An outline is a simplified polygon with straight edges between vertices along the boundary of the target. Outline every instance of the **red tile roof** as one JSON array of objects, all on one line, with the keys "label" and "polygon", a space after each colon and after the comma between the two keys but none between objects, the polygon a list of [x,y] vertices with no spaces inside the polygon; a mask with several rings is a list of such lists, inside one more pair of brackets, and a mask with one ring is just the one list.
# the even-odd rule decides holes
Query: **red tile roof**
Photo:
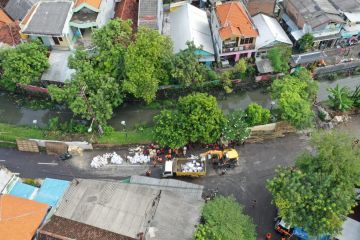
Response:
[{"label": "red tile roof", "polygon": [[0,9],[0,23],[11,23],[13,22],[9,16],[7,15],[3,9]]},{"label": "red tile roof", "polygon": [[138,2],[135,0],[121,0],[120,2],[116,4],[115,11],[115,17],[119,18],[123,20],[128,20],[128,19],[132,20],[133,25],[132,26],[134,30],[136,30],[138,17]]},{"label": "red tile roof", "polygon": [[61,217],[55,215],[40,229],[38,239],[41,240],[62,240],[66,239],[87,240],[91,239],[102,240],[136,240],[133,238],[129,237],[118,234],[102,229],[95,227],[82,223]]},{"label": "red tile roof", "polygon": [[215,11],[221,26],[219,32],[222,39],[225,40],[232,37],[257,37],[258,33],[256,29],[251,20],[249,15],[241,3],[237,2],[228,2],[217,6]]},{"label": "red tile roof", "polygon": [[77,0],[74,6],[75,8],[81,5],[82,4],[88,4],[88,5],[93,7],[97,9],[99,9],[99,8],[101,4],[102,0]]},{"label": "red tile roof", "polygon": [[0,23],[0,43],[5,43],[12,46],[20,43],[20,35],[19,33],[20,29],[19,24],[18,22],[14,22],[9,24],[4,23]]}]

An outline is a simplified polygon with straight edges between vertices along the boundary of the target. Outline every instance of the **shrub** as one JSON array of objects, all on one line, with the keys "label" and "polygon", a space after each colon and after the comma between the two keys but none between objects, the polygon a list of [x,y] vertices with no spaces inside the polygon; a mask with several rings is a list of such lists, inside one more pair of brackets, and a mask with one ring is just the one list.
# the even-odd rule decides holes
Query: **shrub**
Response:
[{"label": "shrub", "polygon": [[245,111],[247,116],[246,119],[248,124],[251,126],[259,125],[268,123],[270,118],[270,110],[268,109],[266,109],[259,105],[255,103],[253,103],[249,105]]}]

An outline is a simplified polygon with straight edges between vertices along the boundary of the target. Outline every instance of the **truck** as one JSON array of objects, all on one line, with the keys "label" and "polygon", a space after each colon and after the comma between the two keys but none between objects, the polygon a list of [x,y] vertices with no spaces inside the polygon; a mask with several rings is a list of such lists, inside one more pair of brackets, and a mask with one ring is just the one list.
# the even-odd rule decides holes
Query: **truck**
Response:
[{"label": "truck", "polygon": [[201,159],[206,159],[210,160],[212,164],[215,168],[224,167],[228,167],[232,168],[238,165],[238,162],[239,156],[238,152],[234,149],[228,148],[230,149],[218,150],[210,150],[204,153],[200,154]]},{"label": "truck", "polygon": [[179,158],[175,158],[171,160],[167,160],[164,165],[164,170],[162,176],[166,178],[167,177],[179,176],[180,177],[196,177],[205,176],[206,174],[206,161],[205,161],[201,159],[193,159]]}]

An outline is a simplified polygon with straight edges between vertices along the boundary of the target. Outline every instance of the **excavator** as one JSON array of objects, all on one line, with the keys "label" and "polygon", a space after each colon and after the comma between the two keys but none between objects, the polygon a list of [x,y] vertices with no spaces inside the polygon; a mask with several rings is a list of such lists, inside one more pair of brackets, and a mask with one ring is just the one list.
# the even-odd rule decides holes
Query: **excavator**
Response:
[{"label": "excavator", "polygon": [[210,150],[199,155],[204,160],[210,160],[214,167],[215,168],[233,168],[238,165],[239,154],[238,153],[235,149],[226,149],[222,150]]}]

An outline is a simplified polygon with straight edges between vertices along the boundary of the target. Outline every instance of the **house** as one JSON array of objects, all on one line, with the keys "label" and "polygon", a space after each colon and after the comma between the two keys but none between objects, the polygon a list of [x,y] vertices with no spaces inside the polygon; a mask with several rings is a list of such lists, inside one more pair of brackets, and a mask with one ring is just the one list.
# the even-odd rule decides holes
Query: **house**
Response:
[{"label": "house", "polygon": [[71,75],[76,72],[75,71],[74,69],[70,69],[68,66],[68,60],[71,55],[73,55],[73,51],[53,50],[50,52],[49,61],[50,67],[42,74],[41,81],[50,82],[48,83],[64,84],[66,80],[71,80]]},{"label": "house", "polygon": [[132,22],[132,26],[133,30],[136,30],[137,28],[138,14],[138,2],[135,0],[120,0],[122,1],[116,3],[115,10],[115,17],[116,17],[123,20],[131,20]]},{"label": "house", "polygon": [[352,45],[358,43],[360,39],[359,40],[360,32],[360,0],[348,0],[338,1],[330,0],[330,1],[334,6],[336,8],[341,12],[346,22],[341,31],[342,40],[340,44],[341,46]]},{"label": "house", "polygon": [[295,67],[296,66],[307,66],[316,62],[322,61],[328,57],[324,51],[315,51],[317,52],[312,52],[300,54],[296,54],[291,56],[290,62],[291,66]]},{"label": "house", "polygon": [[[201,209],[204,203],[202,199],[198,199],[199,194],[182,194],[171,190],[162,184],[154,184],[150,182],[146,182],[142,184],[132,183],[122,183],[115,181],[103,181],[97,180],[75,179],[71,184],[54,215],[39,231],[39,239],[47,239],[52,236],[57,236],[57,239],[71,239],[86,240],[94,236],[98,239],[138,239],[142,237],[145,239],[191,239],[195,230],[195,226],[200,220]],[[179,180],[179,183],[172,188],[181,188],[183,184]],[[106,235],[112,236],[112,238],[105,238]],[[202,193],[202,188],[196,191]],[[94,234],[99,234],[100,237]]]},{"label": "house", "polygon": [[255,46],[257,50],[257,56],[264,55],[272,48],[278,46],[283,46],[292,47],[292,43],[288,36],[279,23],[276,19],[267,15],[261,13],[252,17],[254,23],[257,29],[258,29],[259,35],[256,41]]},{"label": "house", "polygon": [[17,21],[13,21],[5,12],[3,9],[0,9],[0,44],[5,44],[10,46],[14,46],[20,43],[21,41],[20,35],[19,33],[20,29],[19,24]]},{"label": "house", "polygon": [[298,41],[305,33],[311,33],[314,37],[314,48],[324,49],[325,48],[334,47],[337,41],[341,37],[340,32],[344,22],[338,9],[337,9],[327,0],[304,0],[300,1],[296,0],[284,0],[281,5],[283,9],[281,15],[283,21],[287,27],[287,29],[294,41]]},{"label": "house", "polygon": [[188,3],[186,3],[180,6],[176,6],[173,10],[170,6],[170,36],[173,42],[173,49],[175,54],[183,50],[188,48],[186,43],[191,41],[194,42],[195,46],[202,49],[195,52],[200,57],[199,61],[209,64],[215,61],[215,56],[212,37],[209,23],[207,15],[205,11],[198,8]]},{"label": "house", "polygon": [[142,26],[145,27],[157,30],[161,33],[163,32],[164,11],[163,8],[163,0],[139,0],[138,13],[138,27]]},{"label": "house", "polygon": [[251,16],[254,16],[258,14],[259,13],[263,13],[273,17],[276,4],[276,0],[244,0],[244,2]]},{"label": "house", "polygon": [[21,33],[27,36],[31,39],[39,39],[45,46],[50,46],[54,49],[58,49],[62,50],[73,49],[74,38],[71,30],[69,26],[70,19],[72,15],[72,10],[73,2],[64,0],[56,0],[52,1],[41,1],[34,5],[25,17],[20,24],[21,29]]},{"label": "house", "polygon": [[248,58],[255,55],[256,50],[255,47],[256,39],[259,34],[246,9],[241,2],[231,1],[232,2],[221,3],[217,4],[212,10],[211,15],[211,25],[217,61],[222,60],[233,60],[237,61],[241,58]]},{"label": "house", "polygon": [[0,215],[0,227],[1,239],[22,240],[32,240],[38,228],[42,223],[46,214],[48,209],[48,205],[46,204],[30,200],[9,195],[0,195],[0,204],[1,208]]},{"label": "house", "polygon": [[41,0],[9,0],[6,4],[4,8],[5,12],[13,19],[11,20],[23,20],[27,13],[32,7],[35,4]]},{"label": "house", "polygon": [[108,21],[114,17],[115,9],[115,0],[75,0],[74,6],[72,10],[73,14],[70,21],[70,25],[75,36],[78,37],[90,37],[93,28],[99,28],[105,25]]},{"label": "house", "polygon": [[14,185],[14,186],[9,193],[10,195],[23,198],[26,199],[33,200],[37,193],[38,189],[37,187],[23,183],[19,181]]}]

